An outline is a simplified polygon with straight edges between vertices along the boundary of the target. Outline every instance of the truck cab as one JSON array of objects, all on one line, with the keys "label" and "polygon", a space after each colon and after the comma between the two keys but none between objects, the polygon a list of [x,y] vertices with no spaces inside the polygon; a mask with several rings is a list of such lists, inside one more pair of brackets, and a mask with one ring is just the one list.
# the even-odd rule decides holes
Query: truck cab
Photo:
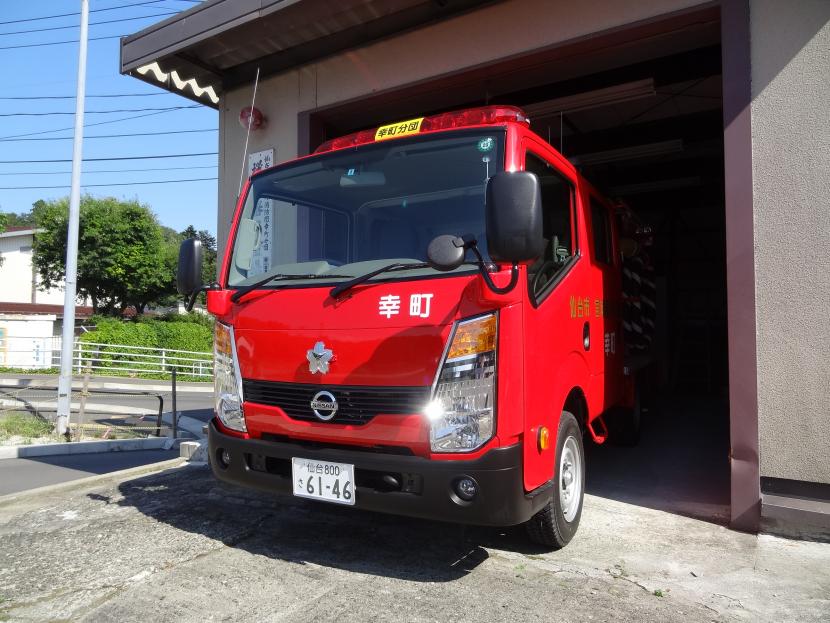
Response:
[{"label": "truck cab", "polygon": [[518,107],[492,106],[392,123],[326,142],[311,155],[258,172],[246,182],[237,206],[217,284],[200,285],[198,241],[185,241],[179,257],[179,290],[189,296],[206,289],[207,308],[215,317],[215,416],[209,426],[209,457],[215,477],[233,484],[358,508],[461,523],[498,526],[526,524],[530,538],[549,547],[562,547],[573,537],[580,520],[585,482],[584,440],[602,444],[608,435],[603,414],[633,406],[631,380],[625,375],[621,326],[621,263],[612,206],[563,156],[531,130],[526,116]]}]

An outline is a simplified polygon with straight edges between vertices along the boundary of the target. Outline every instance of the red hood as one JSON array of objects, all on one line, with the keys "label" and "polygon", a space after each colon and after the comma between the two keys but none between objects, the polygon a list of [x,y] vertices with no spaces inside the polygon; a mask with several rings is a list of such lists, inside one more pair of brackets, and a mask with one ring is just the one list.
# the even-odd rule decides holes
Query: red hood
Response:
[{"label": "red hood", "polygon": [[[360,285],[334,301],[329,295],[330,287],[286,288],[260,294],[238,307],[233,319],[242,378],[325,385],[426,386],[432,382],[452,324],[456,319],[485,311],[478,299],[474,275]],[[307,355],[318,341],[334,353],[327,374],[311,374]]]}]

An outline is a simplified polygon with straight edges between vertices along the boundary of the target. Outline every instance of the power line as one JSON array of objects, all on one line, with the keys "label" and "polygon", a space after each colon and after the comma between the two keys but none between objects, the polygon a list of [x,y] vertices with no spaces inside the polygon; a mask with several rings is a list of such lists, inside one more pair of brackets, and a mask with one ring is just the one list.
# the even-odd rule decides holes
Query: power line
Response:
[{"label": "power line", "polygon": [[[78,43],[78,40],[68,40],[62,41],[41,43],[4,46],[0,46],[0,50],[15,49],[47,46],[74,43]],[[93,37],[89,37],[87,41],[94,41],[120,38],[127,35],[111,35],[113,36]]]},{"label": "power line", "polygon": [[[202,106],[197,103],[192,105],[188,105],[160,108],[146,108],[124,109],[100,110],[88,110],[84,114],[105,114],[118,113],[155,111],[164,112],[184,109],[201,108]],[[24,112],[0,113],[0,117],[25,116],[40,116],[63,115],[74,115],[74,112],[58,111],[53,111],[49,112]]]},{"label": "power line", "polygon": [[[85,95],[86,99],[95,98],[113,98],[170,95],[170,92],[155,92],[151,93],[137,93],[115,94],[109,94]],[[50,100],[59,99],[64,100],[69,99],[74,100],[76,95],[63,95],[61,96],[4,96],[0,97],[0,101],[13,100]]]},{"label": "power line", "polygon": [[[130,137],[141,136],[161,136],[173,134],[199,133],[206,132],[213,132],[218,131],[218,128],[208,128],[206,129],[178,130],[155,132],[146,132],[100,135],[84,136],[84,140],[93,139]],[[3,139],[1,142],[47,141],[72,140],[74,137],[38,137],[36,138]]]},{"label": "power line", "polygon": [[[108,173],[137,172],[158,171],[186,170],[207,169],[215,169],[217,165],[202,165],[200,166],[176,167],[163,167],[135,169],[117,169],[89,171],[85,170],[83,174]],[[0,172],[0,176],[10,176],[15,175],[20,176],[43,175],[68,175],[72,171],[57,171],[55,172]]]},{"label": "power line", "polygon": [[[167,12],[154,14],[134,17],[94,22],[90,23],[89,26],[93,26],[131,21],[173,15],[180,11],[169,11]],[[73,25],[32,29],[17,31],[6,32],[0,33],[0,36],[11,35],[45,32],[50,31],[70,29],[77,29],[77,25]]]},{"label": "power line", "polygon": [[[43,20],[63,17],[78,16],[79,12],[70,13],[21,19],[0,22],[0,25]],[[166,0],[149,0],[137,3],[105,8],[91,9],[90,13],[102,12],[115,10],[138,6],[143,6],[153,4],[157,4]],[[190,1],[188,0],[175,0],[178,1]]]},{"label": "power line", "polygon": [[[101,158],[84,158],[82,162],[110,161],[123,160],[133,160],[156,159],[186,157],[191,157],[217,155],[219,152],[199,152],[197,153],[171,154],[163,155],[128,156]],[[41,159],[37,160],[0,160],[0,164],[21,164],[44,163],[62,163],[71,162],[71,159]]]},{"label": "power line", "polygon": [[[88,124],[84,124],[84,128],[107,124],[118,123],[118,122],[131,120],[161,114],[168,111],[157,111],[140,115],[136,115],[122,118],[97,122]],[[0,137],[0,141],[4,141],[18,138],[41,135],[56,132],[74,130],[74,126],[67,128],[63,128],[40,131],[14,135],[9,135]]]},{"label": "power line", "polygon": [[[216,181],[217,177],[211,177],[207,178],[198,178],[171,180],[164,180],[105,184],[81,184],[82,188],[99,187],[126,186],[143,185],[157,185],[171,183],[178,183],[204,181]],[[69,187],[65,185],[63,186],[31,186],[9,187],[0,187],[0,190],[23,190],[46,189],[64,189]]]}]

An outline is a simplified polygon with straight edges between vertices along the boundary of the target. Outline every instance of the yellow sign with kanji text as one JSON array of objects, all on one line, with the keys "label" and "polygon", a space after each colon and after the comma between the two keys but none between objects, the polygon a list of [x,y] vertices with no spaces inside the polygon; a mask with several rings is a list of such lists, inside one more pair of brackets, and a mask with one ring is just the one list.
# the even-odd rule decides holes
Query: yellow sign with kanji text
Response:
[{"label": "yellow sign with kanji text", "polygon": [[377,129],[375,136],[375,141],[377,141],[415,134],[419,132],[424,117],[395,123],[382,126]]}]

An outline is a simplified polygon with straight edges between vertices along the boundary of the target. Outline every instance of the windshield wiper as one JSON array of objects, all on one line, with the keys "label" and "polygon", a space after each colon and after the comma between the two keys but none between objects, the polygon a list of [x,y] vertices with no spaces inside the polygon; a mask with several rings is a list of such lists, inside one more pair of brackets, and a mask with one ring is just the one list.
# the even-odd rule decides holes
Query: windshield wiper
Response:
[{"label": "windshield wiper", "polygon": [[419,263],[393,263],[354,278],[349,281],[340,284],[334,287],[330,292],[331,298],[337,298],[339,295],[355,286],[365,282],[378,275],[385,272],[400,270],[425,268],[430,267],[428,263],[423,262]]},{"label": "windshield wiper", "polygon": [[351,275],[312,274],[272,274],[251,284],[238,289],[231,297],[231,301],[235,303],[239,301],[244,296],[250,292],[274,280],[301,280],[310,279],[333,278],[348,278],[353,276]]}]

